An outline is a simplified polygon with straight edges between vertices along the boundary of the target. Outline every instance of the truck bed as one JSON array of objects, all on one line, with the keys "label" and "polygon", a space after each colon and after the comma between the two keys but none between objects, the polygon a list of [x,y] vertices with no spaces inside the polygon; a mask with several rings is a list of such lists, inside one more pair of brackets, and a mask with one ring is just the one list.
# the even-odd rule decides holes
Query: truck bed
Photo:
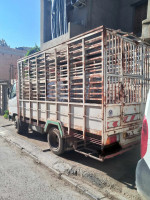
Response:
[{"label": "truck bed", "polygon": [[75,37],[63,44],[37,53],[28,57],[18,60],[18,73],[19,93],[18,102],[19,116],[24,120],[43,127],[48,120],[56,121],[60,121],[64,128],[66,135],[73,135],[83,140],[89,139],[92,143],[103,146],[107,145],[108,139],[111,135],[119,135],[119,144],[123,147],[134,142],[139,138],[144,108],[150,81],[149,65],[150,55],[150,47],[144,42],[133,35],[113,30],[107,29],[102,26]]}]

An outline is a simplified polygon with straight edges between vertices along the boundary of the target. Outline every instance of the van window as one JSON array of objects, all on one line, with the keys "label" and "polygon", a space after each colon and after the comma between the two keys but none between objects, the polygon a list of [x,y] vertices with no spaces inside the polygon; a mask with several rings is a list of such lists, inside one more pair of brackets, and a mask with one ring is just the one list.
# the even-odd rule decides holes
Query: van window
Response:
[{"label": "van window", "polygon": [[14,86],[13,84],[12,89],[10,95],[10,99],[14,98],[15,96],[16,98],[16,83],[14,83]]}]

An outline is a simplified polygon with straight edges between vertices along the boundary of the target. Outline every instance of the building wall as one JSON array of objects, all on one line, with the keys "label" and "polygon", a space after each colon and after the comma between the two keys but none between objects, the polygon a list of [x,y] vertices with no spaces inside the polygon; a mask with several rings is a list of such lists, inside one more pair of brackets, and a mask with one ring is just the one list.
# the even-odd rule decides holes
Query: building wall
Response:
[{"label": "building wall", "polygon": [[[134,25],[135,5],[133,4],[146,2],[147,4],[147,0],[87,0],[87,3],[85,7],[79,8],[73,7],[75,8],[68,7],[68,21],[71,25],[68,29],[69,34],[68,32],[69,37],[72,37],[85,31],[103,25],[107,27],[108,28],[117,29],[121,29],[122,31],[129,32],[133,32],[134,30]],[[53,43],[52,42],[48,42],[49,40],[48,36],[50,29],[49,30],[50,22],[50,14],[49,9],[50,1],[46,0],[41,0],[41,49],[45,49],[44,42],[47,42],[46,48],[47,46],[52,47]],[[65,38],[64,38],[63,42],[68,39],[68,37],[67,37]],[[138,35],[139,36],[141,35],[141,31]],[[143,18],[141,21],[142,26],[142,22]],[[74,30],[76,31],[71,31]],[[59,42],[59,37],[58,40]],[[61,44],[61,39],[60,42]]]},{"label": "building wall", "polygon": [[93,3],[93,7],[92,11],[91,16],[92,21],[91,22],[92,28],[96,27],[100,25],[103,25],[109,28],[117,29],[118,27],[119,14],[120,0],[104,0],[99,0],[101,1],[94,0]]},{"label": "building wall", "polygon": [[54,46],[56,44],[66,41],[67,39],[86,31],[99,26],[101,25],[105,25],[106,27],[113,28],[118,28],[119,13],[118,9],[119,11],[120,0],[91,0],[87,0],[87,4],[81,8],[72,7],[72,9],[69,5],[67,13],[69,26],[68,29],[68,34],[66,34],[59,39],[60,38],[54,39],[56,41],[54,42],[53,43],[50,37],[50,18],[51,20],[50,11],[50,1],[46,0],[41,0],[41,50]]},{"label": "building wall", "polygon": [[[26,54],[26,51],[14,49],[8,47],[4,47],[0,46],[0,80],[10,81],[8,80],[11,79],[9,78],[14,79],[16,78],[16,74],[17,60],[22,57]],[[12,76],[10,77],[10,69],[11,67]]]},{"label": "building wall", "polygon": [[79,24],[83,26],[88,30],[92,28],[94,28],[98,26],[103,25],[110,28],[117,28],[118,26],[118,19],[119,11],[118,13],[120,2],[120,0],[104,0],[87,0],[87,4],[85,7],[79,8],[75,8],[69,11],[69,16],[68,18],[69,22],[75,23]]},{"label": "building wall", "polygon": [[119,23],[118,25],[121,30],[128,32],[133,32],[134,30],[134,21],[135,7],[136,3],[141,2],[147,3],[147,1],[145,0],[120,0],[120,10],[119,19]]}]

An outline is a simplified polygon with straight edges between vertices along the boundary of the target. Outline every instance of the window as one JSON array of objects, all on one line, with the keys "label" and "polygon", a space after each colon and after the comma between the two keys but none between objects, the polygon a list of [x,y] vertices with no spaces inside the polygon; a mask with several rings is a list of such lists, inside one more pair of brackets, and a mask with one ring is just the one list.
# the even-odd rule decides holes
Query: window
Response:
[{"label": "window", "polygon": [[12,87],[10,94],[10,99],[14,98],[15,96],[16,98],[16,83],[14,83],[14,85]]}]

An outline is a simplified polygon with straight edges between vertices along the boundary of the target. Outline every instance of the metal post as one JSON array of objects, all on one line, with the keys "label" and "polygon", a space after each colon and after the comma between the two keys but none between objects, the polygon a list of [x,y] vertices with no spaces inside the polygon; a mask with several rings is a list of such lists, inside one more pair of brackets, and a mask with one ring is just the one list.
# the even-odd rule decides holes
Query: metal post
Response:
[{"label": "metal post", "polygon": [[[103,150],[105,132],[105,128],[106,118],[105,114],[107,97],[106,98],[107,94],[106,96],[107,80],[107,66],[105,60],[106,58],[107,60],[107,57],[105,49],[105,42],[106,32],[105,28],[103,28],[102,35],[102,85],[103,83],[102,88],[102,103],[103,123],[102,138],[102,145],[101,149]],[[109,64],[110,62],[110,49],[109,51]],[[109,44],[110,46],[110,42],[109,40]],[[110,38],[110,35],[109,36]]]},{"label": "metal post", "polygon": [[69,45],[67,45],[67,67],[68,81],[68,135],[70,135],[71,122],[71,118],[70,111],[71,113],[70,108],[70,66],[69,62],[70,64],[69,51]]},{"label": "metal post", "polygon": [[85,80],[86,82],[85,72],[86,74],[85,69],[85,42],[83,38],[82,41],[82,56],[83,70],[83,138],[85,141],[85,137],[86,123],[86,112],[85,101],[86,89]]},{"label": "metal post", "polygon": [[47,101],[46,103],[47,99],[47,68],[46,63],[47,65],[46,60],[46,53],[44,53],[44,58],[45,72],[45,117],[46,121],[48,117],[47,106]]},{"label": "metal post", "polygon": [[[37,99],[38,101],[39,99],[39,93],[38,80],[38,67],[37,56],[35,60],[36,64],[36,83],[37,95]],[[39,124],[39,104],[37,100],[37,125],[38,127]]]},{"label": "metal post", "polygon": [[31,87],[30,74],[30,61],[28,58],[28,71],[29,85],[29,105],[30,117],[29,121],[31,125]]},{"label": "metal post", "polygon": [[56,48],[54,53],[55,57],[55,95],[56,109],[56,120],[58,120],[58,93],[57,80],[57,55]]},{"label": "metal post", "polygon": [[22,76],[22,106],[23,118],[23,122],[25,118],[24,113],[24,100],[23,102],[24,98],[24,79],[23,66],[23,62],[21,62]]}]

